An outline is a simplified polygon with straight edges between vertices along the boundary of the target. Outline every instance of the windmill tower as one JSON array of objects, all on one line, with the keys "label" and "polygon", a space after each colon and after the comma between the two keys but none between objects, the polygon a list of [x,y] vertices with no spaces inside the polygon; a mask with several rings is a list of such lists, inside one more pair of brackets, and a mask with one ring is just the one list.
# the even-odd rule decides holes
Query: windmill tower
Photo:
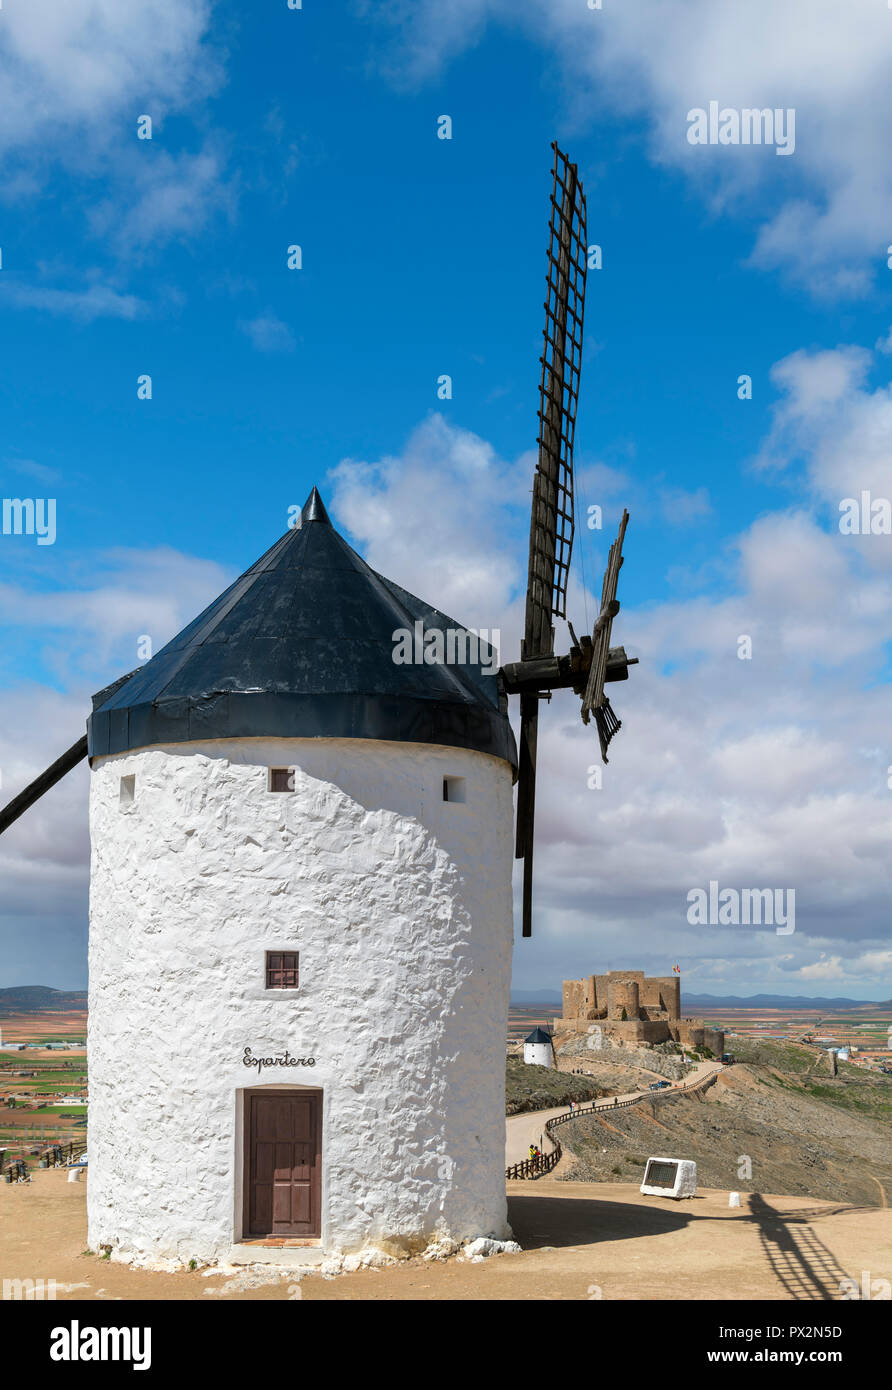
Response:
[{"label": "windmill tower", "polygon": [[540,1026],[536,1026],[523,1040],[523,1062],[528,1065],[537,1065],[547,1068],[553,1068],[555,1064],[553,1036]]},{"label": "windmill tower", "polygon": [[[519,768],[506,697],[521,695],[521,747],[515,853],[524,859],[523,935],[531,934],[533,829],[538,701],[565,686],[581,694],[584,721],[594,714],[604,754],[619,725],[604,695],[604,681],[627,678],[630,658],[609,644],[625,520],[611,552],[595,633],[555,656],[553,618],[564,616],[573,528],[573,449],[585,273],[585,205],[576,170],[555,147],[547,312],[541,386],[539,458],[533,489],[526,630],[520,661],[493,673],[493,650],[450,618],[372,570],[333,528],[315,487],[296,525],[149,663],[95,695],[87,733],[0,812],[0,834],[83,758],[91,759],[89,1242],[131,1256],[255,1261],[263,1241],[298,1242],[307,1258],[389,1244],[414,1251],[436,1237],[507,1236],[504,1178],[504,1065],[512,947],[512,787]],[[393,659],[409,633],[418,659]]]},{"label": "windmill tower", "polygon": [[373,572],[334,530],[314,489],[297,528],[289,532],[188,628],[95,709],[90,719],[92,852],[89,1009],[90,1119],[89,1243],[184,1258],[233,1257],[233,1248],[264,1237],[318,1240],[325,1251],[352,1251],[371,1243],[419,1243],[441,1231],[455,1238],[505,1233],[503,1064],[512,941],[510,849],[514,744],[494,678],[468,667],[395,665],[392,640],[399,629],[456,629],[458,625]]}]

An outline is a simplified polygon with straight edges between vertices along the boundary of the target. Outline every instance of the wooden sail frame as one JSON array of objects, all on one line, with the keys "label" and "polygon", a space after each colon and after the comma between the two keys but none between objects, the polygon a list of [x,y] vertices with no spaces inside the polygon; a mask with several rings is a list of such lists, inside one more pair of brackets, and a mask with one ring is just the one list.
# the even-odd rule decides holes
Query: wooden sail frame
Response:
[{"label": "wooden sail frame", "polygon": [[547,258],[544,347],[540,362],[538,457],[532,500],[525,630],[522,657],[537,657],[553,650],[553,617],[566,617],[566,597],[574,534],[573,454],[581,365],[587,258],[586,202],[576,165],[553,143],[553,177]]}]

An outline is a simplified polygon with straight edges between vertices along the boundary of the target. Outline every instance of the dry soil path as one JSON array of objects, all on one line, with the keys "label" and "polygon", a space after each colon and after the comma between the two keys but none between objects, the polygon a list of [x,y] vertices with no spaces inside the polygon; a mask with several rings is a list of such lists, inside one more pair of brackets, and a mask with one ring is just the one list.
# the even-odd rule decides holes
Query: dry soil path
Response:
[{"label": "dry soil path", "polygon": [[862,1270],[886,1278],[892,1241],[892,1210],[795,1197],[742,1195],[742,1207],[729,1210],[727,1193],[702,1188],[694,1199],[682,1202],[641,1196],[634,1184],[566,1183],[549,1178],[508,1184],[509,1219],[523,1253],[498,1255],[477,1265],[466,1262],[427,1263],[418,1258],[394,1267],[325,1279],[313,1274],[296,1283],[293,1274],[254,1269],[202,1277],[201,1271],[165,1274],[136,1270],[86,1254],[85,1183],[68,1185],[65,1169],[38,1172],[30,1186],[0,1186],[0,1279],[55,1278],[58,1300],[178,1299],[193,1300],[474,1300],[584,1300],[840,1299],[844,1277],[860,1282]]}]

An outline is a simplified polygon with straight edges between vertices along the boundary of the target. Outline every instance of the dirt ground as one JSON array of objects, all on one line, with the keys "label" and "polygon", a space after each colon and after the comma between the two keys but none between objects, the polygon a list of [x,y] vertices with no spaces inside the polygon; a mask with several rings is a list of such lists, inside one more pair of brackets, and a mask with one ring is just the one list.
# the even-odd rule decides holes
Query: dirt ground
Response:
[{"label": "dirt ground", "polygon": [[55,1279],[58,1300],[203,1299],[256,1300],[576,1300],[839,1299],[842,1278],[892,1279],[892,1210],[822,1202],[806,1198],[743,1195],[741,1209],[729,1209],[727,1192],[705,1190],[684,1203],[641,1196],[631,1183],[567,1184],[549,1178],[509,1184],[509,1218],[523,1253],[497,1255],[481,1263],[409,1261],[393,1267],[325,1278],[317,1274],[278,1273],[257,1267],[226,1276],[204,1277],[201,1271],[167,1274],[136,1270],[86,1253],[85,1183],[68,1184],[66,1170],[39,1171],[30,1185],[0,1185],[0,1278]]}]

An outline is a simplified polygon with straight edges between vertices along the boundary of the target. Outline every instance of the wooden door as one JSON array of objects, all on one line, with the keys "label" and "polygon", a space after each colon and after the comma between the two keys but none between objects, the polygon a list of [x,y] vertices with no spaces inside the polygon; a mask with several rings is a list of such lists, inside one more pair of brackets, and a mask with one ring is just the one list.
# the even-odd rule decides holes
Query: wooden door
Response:
[{"label": "wooden door", "polygon": [[260,1091],[247,1094],[245,1185],[245,1236],[318,1237],[321,1233],[321,1091]]}]

